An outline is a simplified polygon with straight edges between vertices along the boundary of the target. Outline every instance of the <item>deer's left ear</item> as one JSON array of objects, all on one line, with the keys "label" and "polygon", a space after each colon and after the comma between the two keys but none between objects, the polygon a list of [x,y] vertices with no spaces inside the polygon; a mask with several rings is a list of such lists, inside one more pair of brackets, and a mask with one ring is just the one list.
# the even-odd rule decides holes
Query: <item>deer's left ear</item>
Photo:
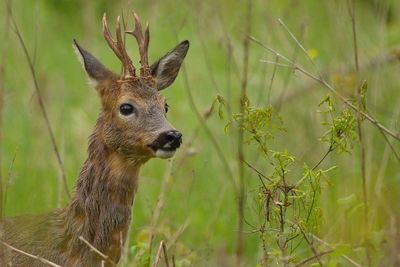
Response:
[{"label": "deer's left ear", "polygon": [[189,41],[186,40],[182,42],[157,61],[150,66],[152,76],[153,76],[156,81],[158,91],[164,89],[171,85],[177,76],[182,63],[186,55],[189,48]]}]

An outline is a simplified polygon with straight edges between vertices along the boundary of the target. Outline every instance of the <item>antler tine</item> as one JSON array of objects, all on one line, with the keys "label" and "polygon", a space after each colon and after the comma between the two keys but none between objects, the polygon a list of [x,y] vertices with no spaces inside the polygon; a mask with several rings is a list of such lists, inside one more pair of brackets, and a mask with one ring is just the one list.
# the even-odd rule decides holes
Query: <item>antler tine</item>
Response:
[{"label": "antler tine", "polygon": [[[145,47],[146,55],[148,55],[147,52],[148,54],[148,49],[150,38],[149,25],[150,24],[146,23],[145,36],[145,44],[144,42]],[[147,59],[148,61],[148,58]]]},{"label": "antler tine", "polygon": [[114,41],[110,32],[107,22],[106,18],[106,14],[104,13],[102,21],[103,23],[103,33],[106,40],[110,47],[123,64],[123,72],[124,78],[129,78],[127,77],[135,76],[135,69],[130,58],[129,57],[125,49],[121,34],[120,23],[120,17],[119,15],[117,19],[116,30],[116,35],[117,41]]},{"label": "antler tine", "polygon": [[116,46],[116,42],[113,39],[110,32],[107,22],[106,18],[106,14],[105,12],[102,19],[103,29],[103,34],[107,42],[111,49],[112,49],[119,59],[121,59],[121,55],[119,51]]},{"label": "antler tine", "polygon": [[119,49],[121,52],[124,68],[125,69],[124,74],[126,76],[135,76],[135,69],[131,60],[126,51],[123,40],[122,39],[120,25],[120,16],[118,16],[117,19],[116,29],[117,45]]},{"label": "antler tine", "polygon": [[135,20],[135,27],[133,31],[126,31],[126,33],[133,35],[136,39],[139,47],[140,59],[141,57],[140,62],[142,66],[141,70],[141,74],[142,76],[147,75],[149,75],[148,52],[148,48],[150,36],[149,31],[149,26],[147,23],[145,31],[145,36],[143,36],[142,27],[141,23],[139,18],[135,12],[132,12],[134,20]]}]

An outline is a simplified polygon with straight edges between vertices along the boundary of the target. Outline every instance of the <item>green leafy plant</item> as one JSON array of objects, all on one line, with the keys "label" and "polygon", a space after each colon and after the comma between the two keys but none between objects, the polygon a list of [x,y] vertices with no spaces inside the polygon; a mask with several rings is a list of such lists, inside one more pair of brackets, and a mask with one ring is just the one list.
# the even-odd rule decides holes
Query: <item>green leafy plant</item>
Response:
[{"label": "green leafy plant", "polygon": [[[357,140],[357,135],[355,131],[357,120],[354,113],[347,108],[337,112],[337,105],[332,96],[328,94],[318,106],[325,109],[318,112],[326,118],[321,124],[328,129],[319,139],[322,144],[327,143],[329,147],[327,152],[314,167],[310,167],[304,162],[300,161],[285,148],[274,147],[273,139],[280,135],[285,135],[287,131],[284,126],[284,121],[277,111],[270,105],[264,108],[251,106],[250,100],[246,97],[243,102],[243,112],[233,114],[228,120],[224,128],[225,133],[229,135],[232,130],[240,130],[245,132],[244,144],[250,149],[255,146],[266,164],[258,163],[268,167],[262,170],[245,161],[246,165],[254,171],[260,182],[259,186],[255,190],[251,190],[253,202],[249,204],[249,210],[253,210],[257,215],[259,221],[251,222],[245,220],[252,233],[257,233],[261,240],[263,255],[260,261],[261,266],[269,266],[278,262],[284,266],[305,261],[310,257],[316,257],[318,261],[318,250],[313,239],[319,232],[323,217],[318,201],[324,187],[329,186],[329,173],[336,169],[334,165],[323,169],[319,166],[332,151],[339,153],[350,151]],[[218,103],[218,113],[220,119],[225,120],[223,108],[226,107],[226,101],[219,95],[211,106],[213,110]],[[330,253],[336,252],[331,257],[333,263],[337,256],[348,252],[348,246],[340,245],[331,249]]]}]

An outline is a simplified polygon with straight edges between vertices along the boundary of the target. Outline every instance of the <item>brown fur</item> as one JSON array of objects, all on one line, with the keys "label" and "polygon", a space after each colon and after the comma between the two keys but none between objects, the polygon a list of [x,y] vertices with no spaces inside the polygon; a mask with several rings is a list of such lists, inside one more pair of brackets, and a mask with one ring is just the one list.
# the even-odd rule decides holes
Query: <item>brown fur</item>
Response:
[{"label": "brown fur", "polygon": [[[108,70],[89,53],[76,44],[75,45],[83,61],[84,67],[89,77],[94,84],[101,99],[102,109],[96,124],[95,129],[89,140],[88,157],[83,166],[76,184],[75,193],[70,202],[65,208],[59,209],[36,215],[24,215],[3,219],[0,223],[0,240],[23,251],[43,258],[63,266],[100,266],[102,259],[78,238],[82,237],[117,264],[121,255],[121,245],[125,242],[132,215],[131,209],[137,189],[139,172],[140,168],[146,161],[155,156],[155,152],[148,146],[152,142],[163,132],[173,129],[165,117],[165,99],[158,92],[174,81],[189,45],[187,41],[180,44],[155,63],[150,68],[152,76],[125,78]],[[12,263],[13,266],[43,266],[43,263],[8,249],[0,244],[0,264]],[[129,117],[122,116],[118,111],[122,103],[131,103],[136,109],[136,114]],[[106,266],[112,265],[109,261]],[[171,53],[175,56],[169,57]]]}]

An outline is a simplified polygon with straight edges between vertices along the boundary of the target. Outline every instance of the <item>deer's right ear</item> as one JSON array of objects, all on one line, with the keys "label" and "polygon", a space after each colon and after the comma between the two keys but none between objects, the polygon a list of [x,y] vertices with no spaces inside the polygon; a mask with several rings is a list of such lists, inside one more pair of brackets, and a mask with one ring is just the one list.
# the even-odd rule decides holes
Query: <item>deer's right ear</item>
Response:
[{"label": "deer's right ear", "polygon": [[75,39],[73,42],[73,46],[76,53],[80,61],[88,76],[90,82],[93,87],[97,87],[102,81],[106,81],[107,80],[111,77],[117,75],[108,69],[98,60],[91,54],[87,51],[78,45],[78,44]]}]

